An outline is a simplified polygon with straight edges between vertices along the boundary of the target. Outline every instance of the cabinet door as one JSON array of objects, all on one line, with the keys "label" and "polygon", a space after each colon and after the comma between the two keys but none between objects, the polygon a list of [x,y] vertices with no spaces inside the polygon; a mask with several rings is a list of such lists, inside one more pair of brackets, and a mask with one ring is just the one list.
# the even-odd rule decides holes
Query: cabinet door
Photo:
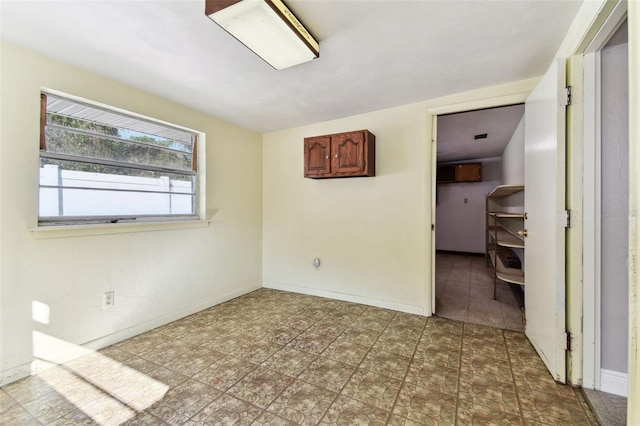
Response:
[{"label": "cabinet door", "polygon": [[304,141],[304,177],[321,177],[330,174],[330,168],[331,162],[330,158],[331,138],[328,136],[319,136],[321,137],[305,138]]},{"label": "cabinet door", "polygon": [[437,183],[451,183],[456,181],[456,174],[455,165],[441,165],[437,167],[437,178],[436,176]]},{"label": "cabinet door", "polygon": [[481,163],[469,163],[467,164],[461,164],[456,166],[455,175],[455,182],[481,182]]},{"label": "cabinet door", "polygon": [[349,132],[331,136],[331,170],[333,175],[340,176],[347,176],[357,174],[362,174],[365,170],[365,139],[364,132]]}]

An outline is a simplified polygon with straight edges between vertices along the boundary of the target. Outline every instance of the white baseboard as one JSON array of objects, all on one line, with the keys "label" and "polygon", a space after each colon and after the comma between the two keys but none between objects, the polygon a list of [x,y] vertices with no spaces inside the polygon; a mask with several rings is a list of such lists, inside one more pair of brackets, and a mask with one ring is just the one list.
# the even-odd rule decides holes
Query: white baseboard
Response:
[{"label": "white baseboard", "polygon": [[[224,295],[209,300],[200,304],[164,315],[141,323],[82,344],[80,346],[87,349],[98,350],[145,332],[209,308],[224,302],[261,288],[261,285],[254,285],[239,290],[235,290]],[[32,374],[32,361],[13,368],[0,372],[0,387],[29,376]]]},{"label": "white baseboard", "polygon": [[263,282],[263,287],[266,288],[285,291],[302,294],[323,297],[338,300],[356,303],[383,308],[418,315],[425,315],[425,311],[423,307],[404,304],[344,293],[299,286],[275,283],[267,282]]},{"label": "white baseboard", "polygon": [[27,363],[5,371],[0,372],[0,387],[5,385],[29,376],[31,373],[31,363]]},{"label": "white baseboard", "polygon": [[601,369],[600,382],[600,391],[617,395],[627,397],[628,395],[628,374],[605,369]]}]

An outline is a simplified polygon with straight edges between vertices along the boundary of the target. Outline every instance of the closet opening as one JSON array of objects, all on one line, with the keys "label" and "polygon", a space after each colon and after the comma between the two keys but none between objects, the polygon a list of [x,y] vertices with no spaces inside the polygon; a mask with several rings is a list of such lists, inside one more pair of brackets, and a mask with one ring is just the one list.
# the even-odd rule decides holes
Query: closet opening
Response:
[{"label": "closet opening", "polygon": [[[524,332],[524,276],[524,245],[517,232],[523,229],[522,223],[524,210],[524,103],[437,116],[437,162],[436,197],[435,315],[446,318]],[[490,213],[506,213],[498,219]],[[495,264],[503,265],[496,272]],[[492,193],[501,197],[486,197]],[[503,243],[507,239],[512,243]]]}]

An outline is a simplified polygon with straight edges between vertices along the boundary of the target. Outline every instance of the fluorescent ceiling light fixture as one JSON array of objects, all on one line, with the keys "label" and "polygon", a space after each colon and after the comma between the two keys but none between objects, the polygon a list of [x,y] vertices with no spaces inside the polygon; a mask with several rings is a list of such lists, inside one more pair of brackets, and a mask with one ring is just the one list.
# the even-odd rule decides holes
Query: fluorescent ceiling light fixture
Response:
[{"label": "fluorescent ceiling light fixture", "polygon": [[282,69],[310,61],[319,56],[319,44],[310,34],[281,0],[206,0],[205,9],[205,14],[234,37],[276,69]]}]

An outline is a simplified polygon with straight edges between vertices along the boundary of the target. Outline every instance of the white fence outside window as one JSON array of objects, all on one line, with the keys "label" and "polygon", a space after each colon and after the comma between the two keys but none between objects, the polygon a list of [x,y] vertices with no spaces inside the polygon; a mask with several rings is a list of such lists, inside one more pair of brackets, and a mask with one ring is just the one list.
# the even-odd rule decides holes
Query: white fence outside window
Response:
[{"label": "white fence outside window", "polygon": [[[86,216],[134,215],[167,215],[192,214],[194,198],[192,194],[194,190],[192,181],[173,180],[168,177],[152,178],[106,174],[58,169],[58,165],[46,165],[40,168],[40,186],[58,186],[62,188],[40,188],[39,217]],[[63,188],[68,185],[75,188]],[[91,189],[75,189],[79,187]]]}]

